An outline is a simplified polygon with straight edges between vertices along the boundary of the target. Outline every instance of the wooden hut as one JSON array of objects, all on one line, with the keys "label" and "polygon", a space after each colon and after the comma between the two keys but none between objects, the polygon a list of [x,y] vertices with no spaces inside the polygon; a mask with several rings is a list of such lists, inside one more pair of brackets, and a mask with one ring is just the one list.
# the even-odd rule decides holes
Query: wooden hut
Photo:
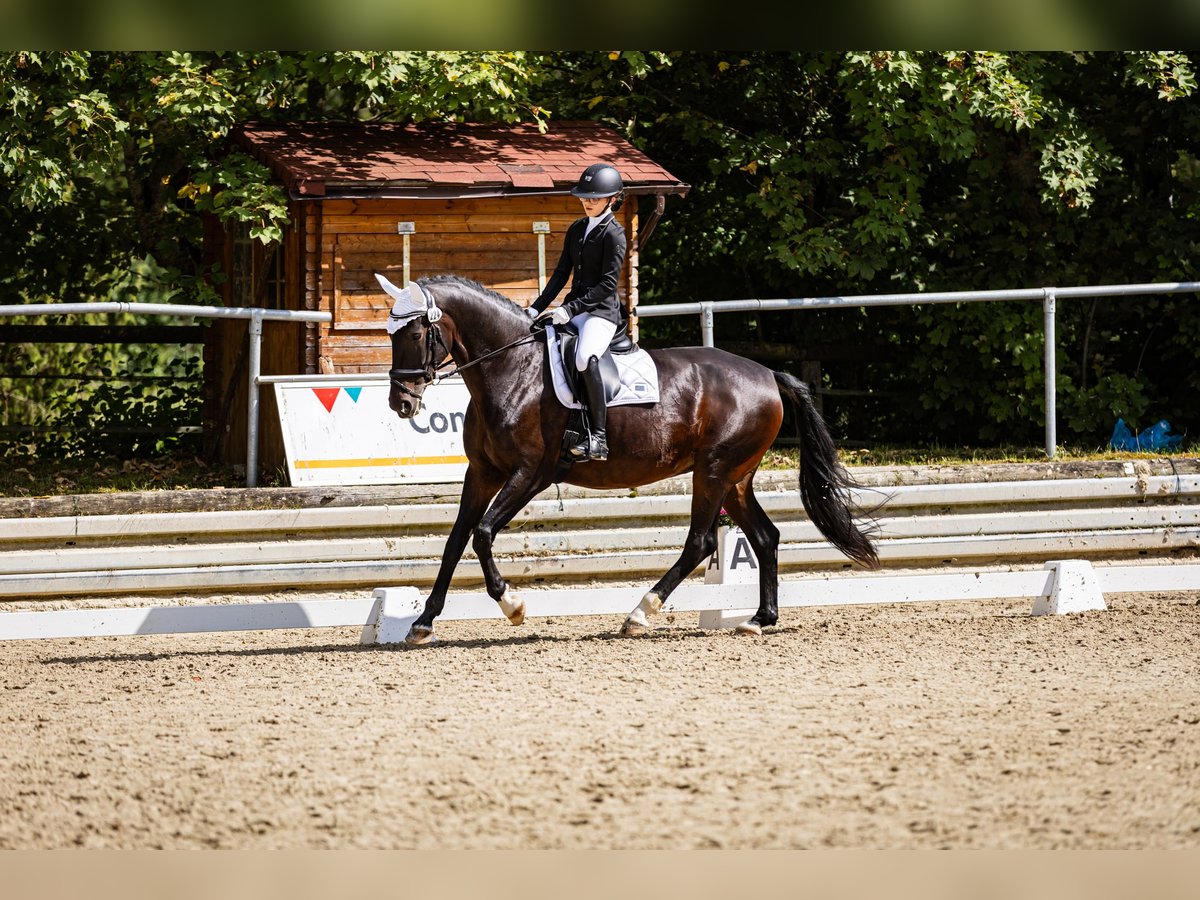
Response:
[{"label": "wooden hut", "polygon": [[[630,310],[637,304],[639,254],[663,212],[667,195],[684,195],[689,188],[613,131],[592,121],[554,123],[543,134],[535,125],[302,123],[241,126],[233,136],[235,144],[267,165],[289,195],[290,222],[280,245],[267,249],[244,234],[207,223],[206,255],[228,276],[220,285],[225,305],[330,311],[331,324],[265,323],[262,374],[354,374],[385,371],[390,362],[389,343],[383,324],[390,302],[372,276],[381,271],[400,284],[405,274],[406,245],[410,278],[450,272],[470,277],[522,304],[531,303],[559,259],[565,230],[583,211],[569,192],[584,168],[595,161],[610,162],[621,172],[629,197],[619,214],[630,242],[619,292]],[[235,463],[245,459],[246,323],[229,319],[210,327],[206,350],[205,432],[209,457]],[[271,391],[263,393],[260,454],[264,471],[273,472],[285,463]]]}]

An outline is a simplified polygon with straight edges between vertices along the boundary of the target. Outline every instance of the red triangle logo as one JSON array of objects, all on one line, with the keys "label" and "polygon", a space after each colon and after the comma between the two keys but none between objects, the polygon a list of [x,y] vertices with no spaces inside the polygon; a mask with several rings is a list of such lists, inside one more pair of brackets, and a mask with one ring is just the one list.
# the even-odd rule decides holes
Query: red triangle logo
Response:
[{"label": "red triangle logo", "polygon": [[313,391],[327,411],[331,413],[338,394],[341,388],[312,388]]}]

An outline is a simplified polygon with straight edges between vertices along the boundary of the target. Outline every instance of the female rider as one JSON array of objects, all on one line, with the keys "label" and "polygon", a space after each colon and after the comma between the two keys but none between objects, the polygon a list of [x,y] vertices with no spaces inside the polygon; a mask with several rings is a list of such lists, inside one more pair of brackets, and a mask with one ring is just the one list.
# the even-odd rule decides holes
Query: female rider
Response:
[{"label": "female rider", "polygon": [[[590,435],[569,450],[572,455],[581,459],[606,460],[608,455],[606,436],[606,405],[599,361],[625,317],[617,289],[627,250],[625,231],[614,217],[624,200],[622,179],[616,167],[598,162],[584,170],[571,194],[580,199],[585,215],[573,223],[567,231],[560,260],[542,292],[529,308],[530,316],[538,319],[549,318],[556,326],[572,322],[579,334],[574,362],[584,381]],[[546,310],[566,283],[572,276],[572,286],[563,302],[553,310]]]}]

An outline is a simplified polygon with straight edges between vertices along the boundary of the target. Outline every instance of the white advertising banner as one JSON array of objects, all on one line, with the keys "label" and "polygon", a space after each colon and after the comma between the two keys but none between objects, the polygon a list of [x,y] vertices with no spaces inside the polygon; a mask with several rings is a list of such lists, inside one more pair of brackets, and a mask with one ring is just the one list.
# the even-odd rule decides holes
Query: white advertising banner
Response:
[{"label": "white advertising banner", "polygon": [[319,382],[274,383],[290,479],[293,486],[454,482],[463,480],[467,464],[461,432],[470,395],[461,379],[453,378],[426,387],[421,413],[412,419],[401,419],[388,406],[389,385],[385,382],[356,380],[351,375],[343,379],[323,379]]}]

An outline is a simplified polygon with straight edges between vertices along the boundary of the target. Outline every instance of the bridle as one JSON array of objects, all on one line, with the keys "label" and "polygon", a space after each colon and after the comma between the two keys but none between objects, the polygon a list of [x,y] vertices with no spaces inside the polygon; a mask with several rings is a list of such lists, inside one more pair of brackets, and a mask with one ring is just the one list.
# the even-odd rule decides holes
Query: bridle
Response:
[{"label": "bridle", "polygon": [[419,377],[427,384],[437,380],[437,371],[444,363],[437,363],[437,347],[441,347],[444,352],[443,360],[450,355],[450,351],[436,322],[441,318],[442,312],[436,305],[431,294],[424,289],[419,283],[411,283],[419,288],[426,302],[426,308],[424,312],[415,313],[408,317],[398,316],[389,312],[389,318],[397,319],[422,317],[426,320],[425,351],[422,368],[390,368],[389,373],[389,380],[392,386],[402,393],[419,401],[422,396],[411,390],[401,379],[413,380]]},{"label": "bridle", "polygon": [[[427,384],[455,374],[480,363],[515,346],[537,340],[537,333],[524,336],[460,366],[442,375],[438,375],[438,369],[443,368],[451,352],[444,340],[440,327],[436,324],[442,315],[431,294],[419,283],[411,282],[420,289],[426,302],[426,310],[407,316],[399,316],[389,313],[390,318],[398,319],[423,317],[427,322],[424,360],[421,368],[390,368],[388,381],[400,392],[418,401],[423,398],[403,383],[402,379],[413,380],[419,377]],[[444,351],[442,363],[436,363],[438,346]]]},{"label": "bridle", "polygon": [[436,381],[438,377],[437,370],[446,363],[436,364],[438,346],[445,352],[444,360],[450,351],[444,341],[440,328],[435,324],[429,324],[426,330],[425,353],[422,368],[390,368],[389,373],[389,380],[392,386],[407,396],[420,400],[421,395],[410,389],[402,380],[420,378],[427,384]]}]

